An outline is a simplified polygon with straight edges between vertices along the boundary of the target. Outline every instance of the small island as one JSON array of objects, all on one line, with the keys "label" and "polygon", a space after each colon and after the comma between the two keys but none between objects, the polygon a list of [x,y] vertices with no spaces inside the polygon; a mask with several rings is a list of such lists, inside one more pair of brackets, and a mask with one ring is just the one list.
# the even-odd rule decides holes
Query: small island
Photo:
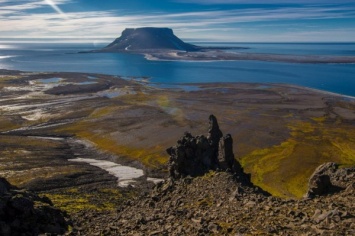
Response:
[{"label": "small island", "polygon": [[113,53],[127,53],[140,54],[144,55],[146,59],[151,60],[191,61],[210,61],[229,60],[233,61],[238,60],[245,60],[268,61],[294,63],[355,63],[355,56],[298,55],[275,54],[253,53],[246,52],[247,47],[203,47],[187,43],[183,41],[174,34],[172,29],[166,28],[142,27],[144,28],[128,28],[123,31],[121,36],[105,47],[99,50],[92,51],[90,52]]}]

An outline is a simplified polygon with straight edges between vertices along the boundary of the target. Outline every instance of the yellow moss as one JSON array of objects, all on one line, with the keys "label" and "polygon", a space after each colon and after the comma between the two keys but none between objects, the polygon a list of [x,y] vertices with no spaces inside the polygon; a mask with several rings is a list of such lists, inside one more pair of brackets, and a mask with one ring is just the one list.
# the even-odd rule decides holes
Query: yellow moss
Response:
[{"label": "yellow moss", "polygon": [[327,119],[326,118],[325,116],[320,116],[322,117],[315,117],[311,119],[315,121],[318,122],[323,122]]},{"label": "yellow moss", "polygon": [[158,105],[161,107],[168,107],[170,105],[170,101],[168,97],[169,96],[163,95],[159,96],[158,96],[156,100]]},{"label": "yellow moss", "polygon": [[215,176],[216,174],[216,172],[214,171],[210,171],[201,177],[204,179],[209,179]]},{"label": "yellow moss", "polygon": [[15,123],[11,120],[3,116],[1,116],[0,119],[0,131],[2,132],[12,130],[18,128],[22,127],[19,124]]},{"label": "yellow moss", "polygon": [[156,145],[148,148],[142,149],[130,146],[121,145],[114,140],[110,135],[106,135],[99,133],[93,133],[90,129],[91,124],[87,122],[79,122],[79,123],[63,128],[56,131],[63,132],[68,132],[93,143],[100,149],[111,153],[121,157],[125,157],[138,160],[148,167],[155,168],[160,167],[168,161],[167,157],[165,154],[165,148],[159,145]]},{"label": "yellow moss", "polygon": [[20,186],[20,187],[34,180],[35,179],[47,179],[52,178],[56,176],[67,175],[77,173],[77,170],[70,166],[61,166],[59,167],[55,167],[35,168],[34,170],[30,169],[28,170],[11,173],[7,174],[3,174],[7,179],[10,183],[16,186]]},{"label": "yellow moss", "polygon": [[60,208],[61,209],[66,211],[70,213],[72,212],[76,212],[82,210],[106,210],[95,205],[90,203],[88,199],[84,198],[74,197],[76,198],[71,198],[71,197],[67,195],[57,194],[43,194],[46,196],[50,198],[54,205]]},{"label": "yellow moss", "polygon": [[17,149],[20,149],[26,147],[33,147],[44,146],[44,143],[46,147],[56,147],[58,146],[58,142],[50,140],[45,140],[36,138],[21,136],[0,136],[0,143],[3,145],[16,146]]},{"label": "yellow moss", "polygon": [[268,148],[255,150],[241,158],[241,163],[247,172],[251,172],[253,183],[261,187],[275,196],[284,197],[294,197],[299,198],[303,196],[307,189],[308,180],[316,167],[326,162],[335,162],[341,165],[355,165],[355,130],[353,126],[345,124],[327,124],[323,123],[324,119],[317,118],[310,122],[296,122],[288,125],[291,137],[282,143]]},{"label": "yellow moss", "polygon": [[308,133],[314,132],[314,127],[311,123],[307,122],[296,122],[295,124],[291,124],[287,127],[291,130],[291,135],[294,136],[296,136]]},{"label": "yellow moss", "polygon": [[139,105],[146,105],[150,103],[151,101],[155,101],[156,100],[156,96],[152,94],[146,94],[140,91],[136,93],[138,94],[133,94],[125,95],[121,97],[120,96],[120,100],[128,104]]},{"label": "yellow moss", "polygon": [[280,161],[285,158],[289,157],[293,152],[296,142],[293,140],[288,140],[280,145],[265,149],[257,150],[254,151],[250,154],[242,158],[242,162],[241,163],[247,171],[252,173],[252,182],[260,187],[276,196],[284,195],[275,189],[282,183],[279,183],[283,180],[279,178],[274,180],[275,181],[271,183],[264,180],[265,176],[270,175],[275,175],[280,168]]},{"label": "yellow moss", "polygon": [[105,189],[97,190],[97,192],[89,193],[82,192],[77,188],[71,188],[59,193],[45,193],[40,195],[49,197],[55,206],[70,213],[79,211],[84,210],[107,211],[113,210],[125,199],[131,195],[123,196],[122,193],[117,189]]},{"label": "yellow moss", "polygon": [[283,118],[290,118],[294,117],[294,114],[293,113],[289,113],[289,114],[283,116]]},{"label": "yellow moss", "polygon": [[109,106],[107,107],[99,108],[94,110],[90,115],[90,118],[98,118],[103,117],[107,115],[111,114],[119,108],[115,106]]},{"label": "yellow moss", "polygon": [[21,78],[21,76],[17,76],[5,75],[6,76],[0,75],[0,82],[4,82],[7,81]]},{"label": "yellow moss", "polygon": [[341,164],[345,165],[349,165],[354,164],[355,160],[355,144],[351,142],[332,141],[332,145],[338,149],[340,156],[339,158],[343,161],[342,162]]}]

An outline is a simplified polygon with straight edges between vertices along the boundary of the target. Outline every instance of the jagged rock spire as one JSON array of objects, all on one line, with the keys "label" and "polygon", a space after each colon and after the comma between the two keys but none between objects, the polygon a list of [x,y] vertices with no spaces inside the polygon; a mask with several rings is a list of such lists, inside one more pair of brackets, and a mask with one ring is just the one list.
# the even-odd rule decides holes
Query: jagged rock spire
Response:
[{"label": "jagged rock spire", "polygon": [[233,147],[233,140],[230,134],[229,134],[224,137],[219,127],[217,119],[214,115],[210,115],[209,120],[209,128],[207,137],[203,135],[194,137],[190,133],[186,132],[183,137],[179,139],[176,146],[168,148],[167,151],[170,156],[169,165],[169,173],[172,178],[178,178],[188,176],[195,176],[202,175],[210,170],[216,170],[218,169],[226,171],[230,171],[235,173],[243,171],[240,165],[234,158]]}]

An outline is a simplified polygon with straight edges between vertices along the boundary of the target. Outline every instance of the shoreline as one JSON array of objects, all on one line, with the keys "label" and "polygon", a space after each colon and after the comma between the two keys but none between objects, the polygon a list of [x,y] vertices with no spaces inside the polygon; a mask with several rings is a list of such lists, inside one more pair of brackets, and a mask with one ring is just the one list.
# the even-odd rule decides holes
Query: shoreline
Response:
[{"label": "shoreline", "polygon": [[321,55],[297,55],[283,54],[261,53],[235,52],[230,52],[227,50],[219,50],[207,49],[195,52],[182,51],[176,50],[107,50],[103,49],[101,50],[97,50],[86,52],[78,52],[81,53],[114,53],[137,54],[143,55],[146,60],[159,61],[184,61],[191,62],[195,61],[200,62],[232,61],[252,61],[275,62],[310,64],[355,64],[355,56],[343,56]]},{"label": "shoreline", "polygon": [[[342,97],[347,98],[354,100],[355,96],[328,91],[301,85],[286,83],[262,82],[216,82],[194,83],[163,83],[155,82],[145,81],[141,81],[136,78],[142,78],[142,76],[124,76],[109,74],[97,73],[75,72],[41,71],[27,71],[8,69],[0,69],[0,73],[13,73],[36,74],[34,73],[43,74],[57,73],[70,74],[86,75],[99,76],[106,76],[118,78],[121,78],[127,81],[133,81],[144,86],[151,86],[158,89],[169,89],[173,90],[176,88],[172,88],[160,87],[161,86],[200,86],[207,85],[240,84],[244,84],[275,85],[280,86],[293,87],[303,89],[307,89],[314,92],[326,94],[334,96]],[[180,88],[180,90],[188,91]],[[205,62],[210,62],[209,60]],[[0,78],[1,80],[1,75]]]}]

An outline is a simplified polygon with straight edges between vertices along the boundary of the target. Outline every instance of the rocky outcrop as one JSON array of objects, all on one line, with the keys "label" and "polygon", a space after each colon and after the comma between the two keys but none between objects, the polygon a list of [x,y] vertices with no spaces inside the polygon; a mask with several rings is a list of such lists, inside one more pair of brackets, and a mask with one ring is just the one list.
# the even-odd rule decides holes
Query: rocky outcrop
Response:
[{"label": "rocky outcrop", "polygon": [[66,214],[54,207],[52,203],[48,198],[39,196],[31,192],[18,189],[10,184],[4,178],[0,178],[0,235],[4,236],[29,235],[49,234],[54,235],[62,235],[67,231],[68,225],[65,218]]},{"label": "rocky outcrop", "polygon": [[202,175],[211,170],[220,170],[229,171],[235,173],[244,174],[240,164],[235,160],[233,150],[233,140],[230,134],[228,134],[224,137],[219,127],[217,119],[214,115],[210,115],[209,120],[209,128],[207,137],[203,135],[201,135],[194,137],[190,133],[186,132],[183,137],[178,140],[177,145],[167,149],[167,153],[170,155],[169,168],[170,177],[174,179],[189,176],[193,176],[191,177]]},{"label": "rocky outcrop", "polygon": [[101,229],[105,229],[102,235],[355,235],[355,193],[353,188],[347,188],[346,190],[318,198],[297,200],[291,199],[281,199],[263,194],[254,187],[249,187],[239,182],[235,175],[225,172],[212,172],[203,176],[194,178],[188,177],[176,180],[171,179],[159,184],[148,194],[127,202],[113,214],[102,220],[103,225],[110,223],[109,227],[102,226]]},{"label": "rocky outcrop", "polygon": [[[214,116],[210,116],[210,128],[207,137],[202,135],[194,137],[189,133],[185,133],[176,146],[169,148],[170,160],[170,178],[157,184],[152,190],[126,202],[114,212],[102,216],[93,212],[88,215],[76,217],[74,221],[79,227],[74,226],[74,230],[82,235],[355,235],[355,183],[354,168],[339,168],[335,163],[328,163],[319,167],[313,177],[313,184],[312,193],[322,194],[341,186],[342,191],[336,191],[318,198],[294,199],[284,199],[271,196],[250,183],[246,184],[242,177],[244,173],[239,163],[234,159],[233,148],[233,140],[231,135],[222,136],[218,123]],[[214,147],[218,147],[218,153],[214,152]],[[221,169],[227,171],[208,171]],[[88,218],[92,221],[84,220]]]},{"label": "rocky outcrop", "polygon": [[121,37],[118,38],[113,42],[104,48],[102,51],[127,51],[156,50],[168,50],[191,51],[196,51],[199,47],[184,42],[180,39],[174,35],[173,30],[168,28],[162,28],[145,27],[141,28],[128,28],[123,31]]},{"label": "rocky outcrop", "polygon": [[241,166],[239,162],[235,160],[234,154],[233,151],[233,140],[231,135],[227,134],[226,136],[221,138],[219,142],[218,151],[218,165],[220,169],[232,171],[234,173],[242,173],[243,171]]},{"label": "rocky outcrop", "polygon": [[323,164],[317,168],[310,178],[309,183],[309,187],[307,192],[305,196],[306,198],[310,198],[327,194],[333,193],[346,188],[350,186],[347,185],[351,184],[351,180],[355,178],[355,168],[341,168],[335,163],[329,163]]},{"label": "rocky outcrop", "polygon": [[209,118],[209,127],[208,134],[207,138],[213,153],[212,153],[214,158],[215,157],[218,155],[219,143],[221,139],[223,136],[223,134],[219,128],[218,122],[215,116],[214,115],[210,115]]}]

